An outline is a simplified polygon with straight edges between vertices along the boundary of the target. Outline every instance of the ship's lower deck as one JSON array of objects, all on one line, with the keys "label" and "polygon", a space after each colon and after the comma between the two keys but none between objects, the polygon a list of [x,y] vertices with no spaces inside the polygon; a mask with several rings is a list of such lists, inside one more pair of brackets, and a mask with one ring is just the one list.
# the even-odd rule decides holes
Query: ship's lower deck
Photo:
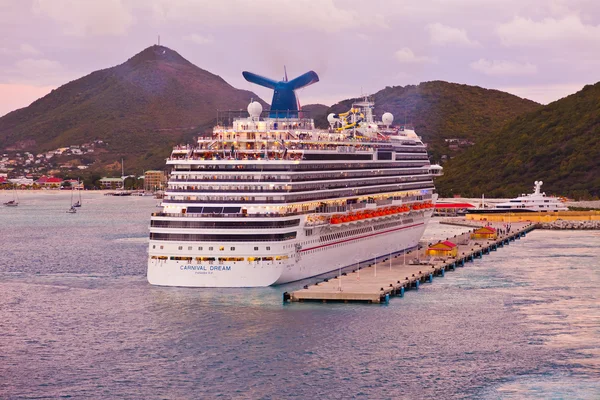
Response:
[{"label": "ship's lower deck", "polygon": [[395,253],[417,246],[433,210],[429,209],[375,222],[356,222],[307,236],[300,232],[305,228],[300,228],[297,239],[280,242],[233,242],[225,243],[193,242],[173,242],[150,240],[150,247],[148,265],[148,281],[153,285],[196,287],[259,287],[296,281],[318,275],[391,253]]}]

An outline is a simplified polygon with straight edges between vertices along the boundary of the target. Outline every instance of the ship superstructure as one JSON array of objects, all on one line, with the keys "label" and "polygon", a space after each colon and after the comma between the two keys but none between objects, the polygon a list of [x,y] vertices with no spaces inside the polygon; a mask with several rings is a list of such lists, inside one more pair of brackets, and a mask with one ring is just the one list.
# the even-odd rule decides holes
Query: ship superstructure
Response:
[{"label": "ship superstructure", "polygon": [[219,125],[214,128],[212,137],[200,137],[194,146],[177,146],[167,161],[171,174],[162,204],[163,210],[151,216],[148,270],[148,282],[158,285],[210,287],[247,287],[279,284],[318,275],[382,255],[397,253],[416,246],[432,213],[436,197],[432,176],[441,174],[441,168],[430,164],[424,144],[412,129],[391,126],[393,117],[387,112],[382,123],[373,120],[373,103],[365,98],[344,115],[329,114],[330,129],[315,129],[314,121],[296,109],[288,118],[283,110],[269,110],[263,119],[261,103],[253,102],[248,106],[248,117],[233,118],[231,126]]}]

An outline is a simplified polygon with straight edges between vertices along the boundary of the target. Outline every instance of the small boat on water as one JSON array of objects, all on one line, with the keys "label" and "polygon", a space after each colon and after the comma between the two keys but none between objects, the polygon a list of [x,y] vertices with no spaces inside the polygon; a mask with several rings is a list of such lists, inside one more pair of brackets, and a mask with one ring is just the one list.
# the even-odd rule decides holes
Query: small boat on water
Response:
[{"label": "small boat on water", "polygon": [[[80,203],[79,202],[75,203],[73,203],[73,191],[71,191],[71,202],[70,200],[71,205],[69,209],[65,212],[73,214],[77,212],[77,211],[76,207],[80,207]],[[79,205],[78,206],[75,204],[79,203]]]},{"label": "small boat on water", "polygon": [[4,203],[3,204],[8,207],[16,207],[19,205],[18,196],[16,188],[16,186],[14,186],[13,196],[13,200],[8,201]]},{"label": "small boat on water", "polygon": [[73,206],[78,208],[82,206],[81,190],[82,190],[79,186],[79,179],[78,182],[78,189],[79,200],[74,203]]},{"label": "small boat on water", "polygon": [[468,213],[486,214],[491,213],[496,213],[517,212],[521,213],[526,212],[550,212],[567,211],[568,207],[563,204],[557,197],[548,196],[543,192],[541,192],[542,181],[534,181],[534,192],[530,194],[524,194],[507,202],[497,204],[494,208],[480,208],[467,210]]}]

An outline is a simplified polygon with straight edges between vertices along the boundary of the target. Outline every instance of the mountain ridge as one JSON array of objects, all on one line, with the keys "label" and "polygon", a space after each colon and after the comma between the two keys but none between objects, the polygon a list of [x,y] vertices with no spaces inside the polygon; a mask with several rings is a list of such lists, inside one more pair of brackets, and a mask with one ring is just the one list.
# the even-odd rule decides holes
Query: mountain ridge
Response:
[{"label": "mountain ridge", "polygon": [[[91,139],[102,139],[111,144],[103,162],[124,157],[130,160],[141,157],[141,165],[146,152],[160,153],[163,160],[168,154],[170,145],[189,139],[195,134],[202,132],[216,122],[217,110],[245,108],[252,97],[266,106],[265,102],[253,92],[236,89],[219,76],[197,67],[175,51],[163,46],[154,45],[143,50],[119,65],[99,70],[65,84],[26,107],[9,113],[0,118],[0,147],[6,148],[11,146],[40,152],[66,145],[82,143]],[[148,164],[156,166],[156,160]]]},{"label": "mountain ridge", "polygon": [[485,138],[476,146],[452,160],[445,167],[445,175],[436,181],[442,195],[449,196],[456,194],[478,197],[482,194],[493,197],[512,197],[527,191],[535,180],[545,181],[544,188],[548,193],[552,193],[586,199],[600,196],[600,82],[592,85],[586,85],[581,91],[551,103],[536,110],[519,116],[507,124],[500,130]]},{"label": "mountain ridge", "polygon": [[[417,85],[397,86],[389,86],[370,96],[375,102],[375,114],[380,117],[385,112],[390,112],[395,116],[395,125],[403,125],[405,120],[409,125],[414,127],[418,135],[423,137],[432,158],[436,162],[440,162],[443,156],[451,157],[454,155],[446,139],[463,139],[468,142],[476,142],[522,113],[540,108],[540,104],[502,91],[463,84],[436,80],[421,83]],[[359,98],[342,100],[330,107],[325,115],[316,121],[319,126],[324,127],[328,126],[326,118],[327,113],[340,113],[348,110],[353,102],[362,100]]]}]

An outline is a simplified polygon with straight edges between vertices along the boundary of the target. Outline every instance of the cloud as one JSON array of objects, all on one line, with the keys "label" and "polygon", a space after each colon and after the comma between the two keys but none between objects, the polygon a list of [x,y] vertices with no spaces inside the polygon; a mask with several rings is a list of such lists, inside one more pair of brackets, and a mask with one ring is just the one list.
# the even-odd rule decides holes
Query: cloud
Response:
[{"label": "cloud", "polygon": [[63,30],[64,34],[75,36],[119,36],[125,34],[133,22],[133,16],[122,0],[83,1],[77,0],[35,0],[33,7],[34,13],[47,16],[56,22]]},{"label": "cloud", "polygon": [[17,68],[25,70],[40,71],[44,71],[57,70],[61,68],[61,64],[56,61],[45,59],[35,59],[29,58],[27,59],[20,60],[15,63],[15,65]]},{"label": "cloud", "polygon": [[514,46],[536,46],[544,44],[555,46],[559,42],[569,41],[572,42],[595,42],[600,43],[600,25],[585,25],[577,15],[569,15],[561,19],[551,18],[547,18],[540,21],[535,21],[529,18],[520,17],[516,17],[511,21],[507,23],[501,24],[497,27],[496,32],[500,38],[503,45],[511,47]]},{"label": "cloud", "polygon": [[19,49],[21,54],[30,55],[40,55],[41,53],[40,51],[31,45],[26,43],[22,44],[21,44]]},{"label": "cloud", "polygon": [[557,84],[529,85],[525,86],[497,87],[497,89],[525,98],[536,101],[543,104],[547,104],[572,94],[582,89],[585,85],[585,83],[559,83]]},{"label": "cloud", "polygon": [[396,59],[399,63],[409,64],[432,63],[436,62],[434,59],[426,56],[419,56],[415,55],[413,51],[409,47],[405,47],[393,53]]},{"label": "cloud", "polygon": [[210,35],[206,36],[195,34],[191,34],[183,37],[184,40],[190,41],[197,44],[202,45],[210,44],[214,42],[214,38]]},{"label": "cloud", "polygon": [[425,56],[419,56],[415,54],[412,50],[407,47],[404,47],[394,53],[394,58],[395,56],[397,61],[403,64],[422,64],[435,63],[435,59]]},{"label": "cloud", "polygon": [[175,21],[188,21],[196,23],[202,21],[203,26],[221,27],[226,26],[264,26],[288,29],[298,28],[302,30],[311,30],[331,33],[365,27],[389,28],[382,13],[364,13],[355,7],[349,7],[344,3],[337,2],[333,0],[321,0],[317,1],[309,0],[263,0],[250,2],[243,0],[216,1],[212,0],[154,0],[150,6],[155,19],[162,22]]},{"label": "cloud", "polygon": [[54,86],[38,86],[18,84],[6,84],[0,83],[0,91],[3,95],[0,98],[0,117],[11,111],[22,107],[26,107],[34,101],[48,94],[51,90],[55,88]]},{"label": "cloud", "polygon": [[37,86],[45,86],[61,84],[72,77],[59,62],[53,60],[42,58],[26,58],[16,61],[12,66],[4,68],[0,72],[0,82],[2,81],[13,84],[17,84]]},{"label": "cloud", "polygon": [[524,64],[516,62],[501,60],[495,60],[489,61],[483,58],[471,63],[470,66],[473,70],[477,71],[489,76],[514,76],[533,75],[537,73],[537,66],[534,65],[528,62]]},{"label": "cloud", "polygon": [[42,51],[40,51],[31,45],[26,43],[22,43],[18,48],[0,48],[0,54],[9,56],[20,55],[33,56],[40,55]]},{"label": "cloud", "polygon": [[438,23],[428,24],[426,28],[429,32],[430,38],[430,42],[435,45],[441,45],[454,44],[469,47],[474,47],[479,45],[478,41],[471,40],[464,29],[455,28]]}]

